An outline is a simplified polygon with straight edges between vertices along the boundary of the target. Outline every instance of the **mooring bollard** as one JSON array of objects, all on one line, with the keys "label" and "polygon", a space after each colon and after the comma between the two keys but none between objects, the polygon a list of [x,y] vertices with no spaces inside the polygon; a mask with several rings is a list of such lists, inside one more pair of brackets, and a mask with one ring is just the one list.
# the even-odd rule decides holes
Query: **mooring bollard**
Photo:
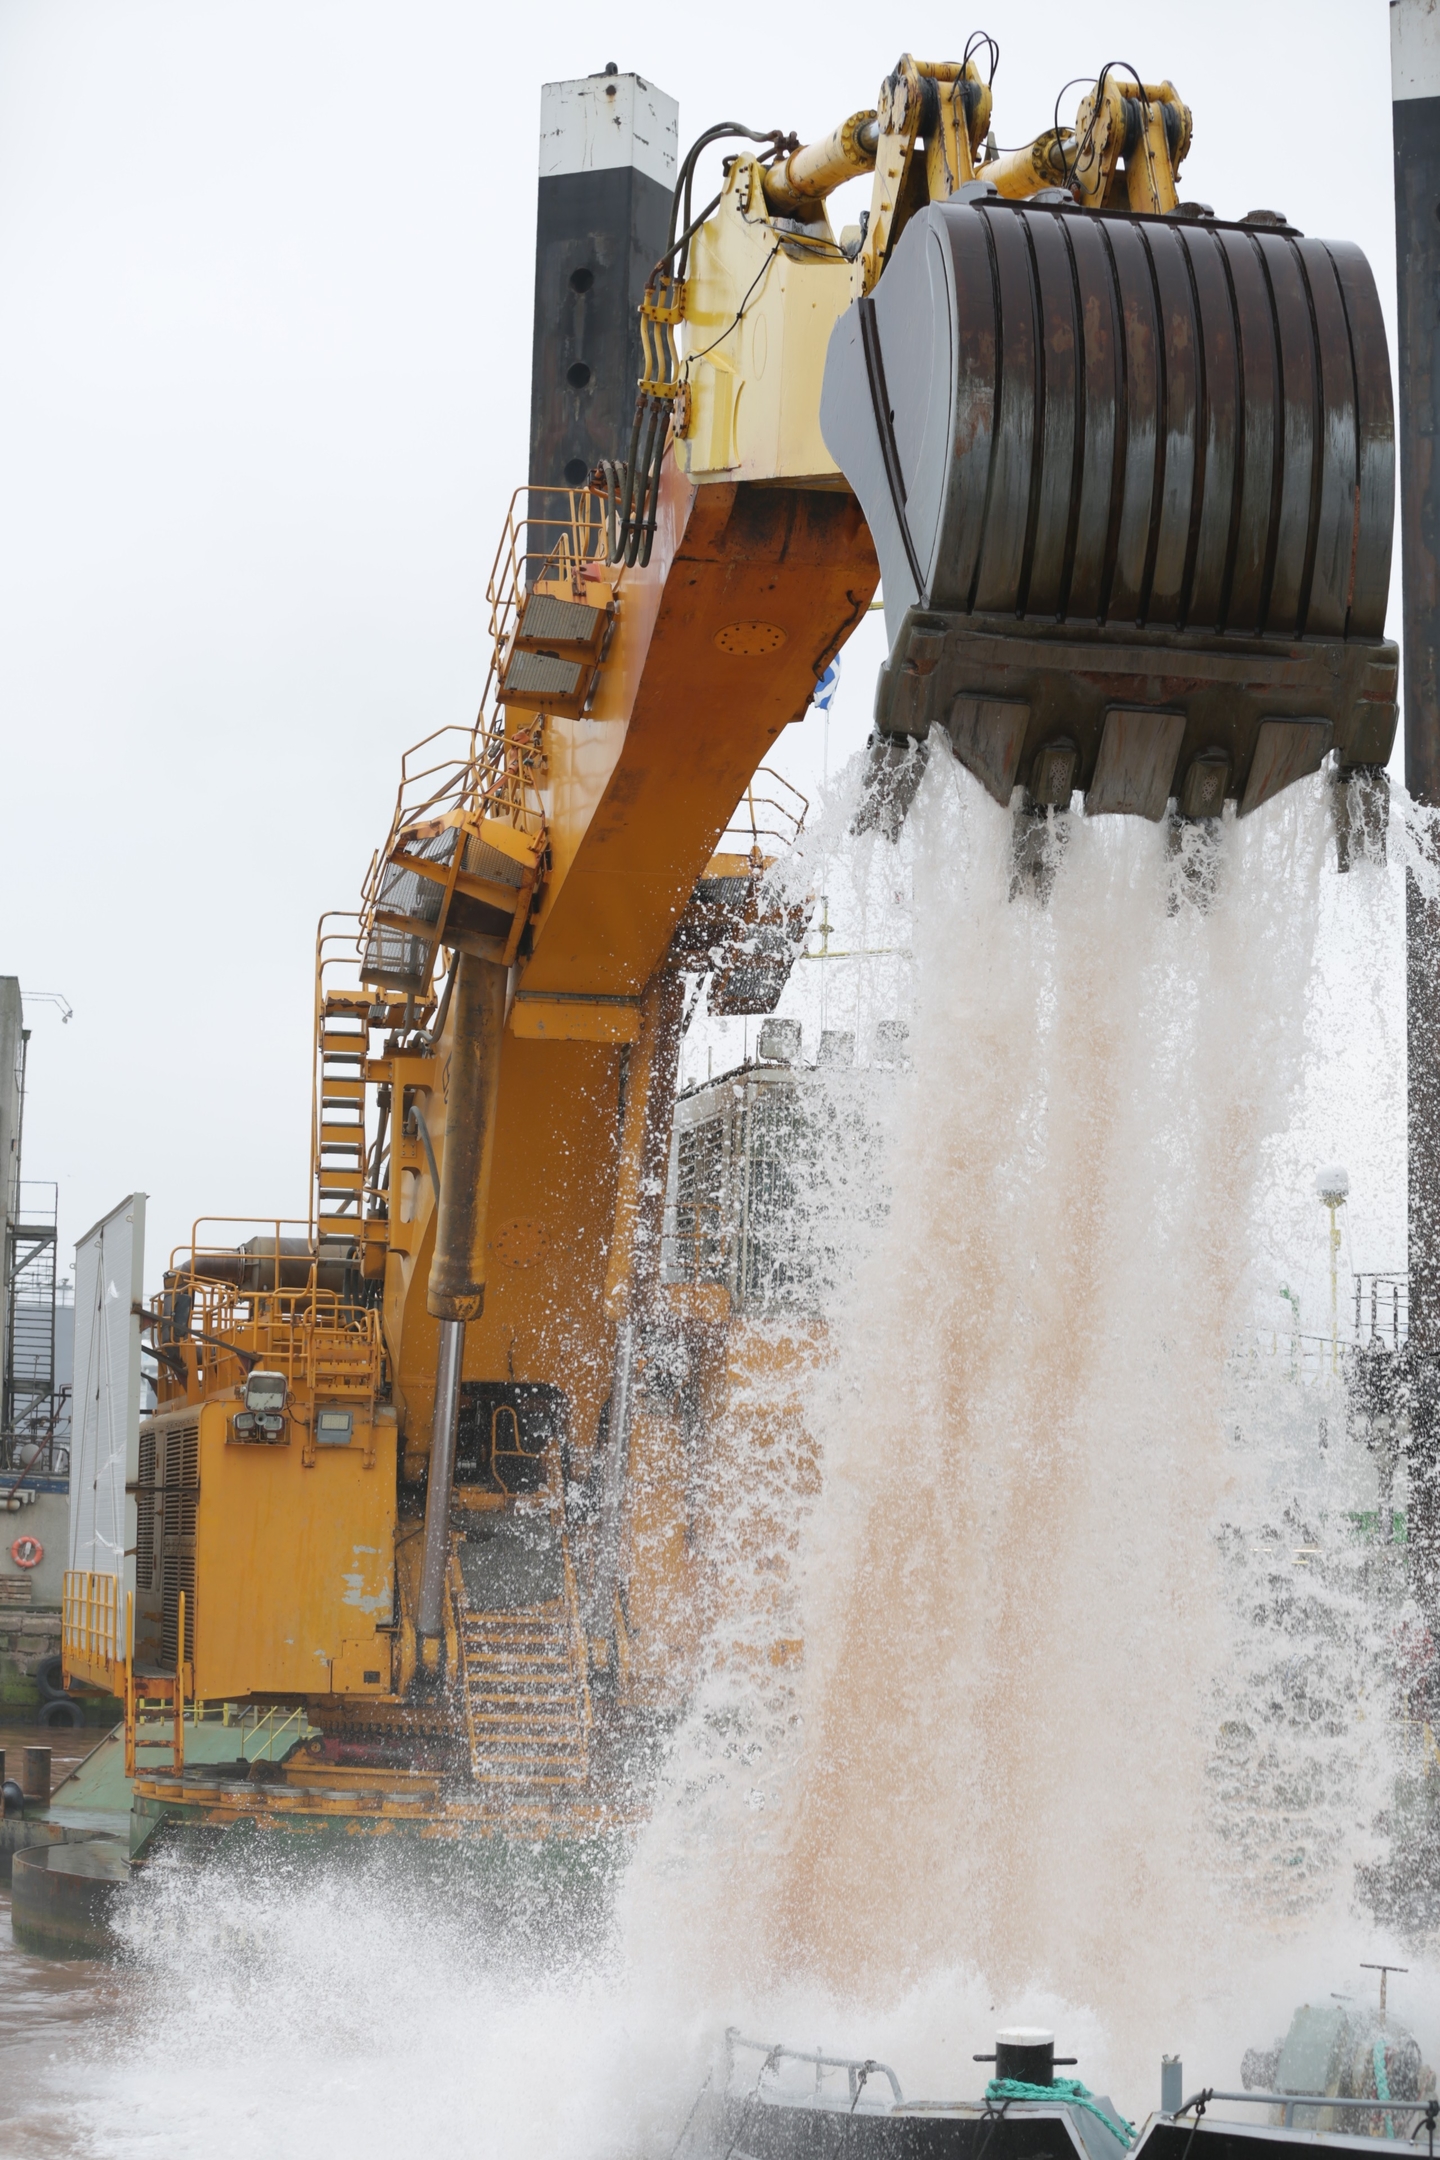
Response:
[{"label": "mooring bollard", "polygon": [[28,1746],[23,1749],[22,1791],[26,1800],[44,1804],[49,1804],[51,1789],[51,1749],[47,1746]]},{"label": "mooring bollard", "polygon": [[1173,2116],[1183,2104],[1183,2065],[1181,2059],[1175,2056],[1161,2056],[1161,2112]]}]

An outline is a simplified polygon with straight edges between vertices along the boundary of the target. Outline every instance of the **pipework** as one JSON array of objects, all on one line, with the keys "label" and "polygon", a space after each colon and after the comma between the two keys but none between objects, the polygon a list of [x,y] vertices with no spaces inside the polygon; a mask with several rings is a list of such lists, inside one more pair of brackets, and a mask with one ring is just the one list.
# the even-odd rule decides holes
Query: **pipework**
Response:
[{"label": "pipework", "polygon": [[764,172],[763,183],[766,202],[772,214],[803,217],[813,215],[826,196],[845,182],[874,169],[880,124],[874,108],[852,114],[817,142],[806,145]]}]

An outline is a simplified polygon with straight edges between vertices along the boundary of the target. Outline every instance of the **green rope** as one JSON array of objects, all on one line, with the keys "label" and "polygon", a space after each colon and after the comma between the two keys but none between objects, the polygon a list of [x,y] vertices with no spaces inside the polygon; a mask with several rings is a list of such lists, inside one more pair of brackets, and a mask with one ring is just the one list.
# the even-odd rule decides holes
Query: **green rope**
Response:
[{"label": "green rope", "polygon": [[[1376,2041],[1373,2050],[1373,2061],[1378,2099],[1385,2101],[1391,2100],[1386,2067],[1386,2054],[1384,2041]],[[1384,2136],[1393,2140],[1394,2134],[1393,2118],[1387,2113],[1384,2124]]]},{"label": "green rope", "polygon": [[1035,2085],[1012,2079],[989,2080],[986,2089],[986,2101],[992,2103],[998,2101],[1055,2102],[1081,2107],[1095,2116],[1125,2149],[1135,2141],[1134,2125],[1122,2118],[1117,2122],[1104,2112],[1084,2085],[1079,2080],[1055,2079],[1050,2085]]}]

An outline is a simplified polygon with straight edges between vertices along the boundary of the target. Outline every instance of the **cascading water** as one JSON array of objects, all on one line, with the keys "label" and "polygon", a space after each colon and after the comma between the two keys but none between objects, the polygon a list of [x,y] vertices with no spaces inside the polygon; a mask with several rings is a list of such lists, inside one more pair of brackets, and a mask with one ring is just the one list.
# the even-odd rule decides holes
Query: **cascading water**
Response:
[{"label": "cascading water", "polygon": [[[1305,1806],[1264,1822],[1263,1784],[1294,1787],[1299,1757],[1271,1736],[1269,1765],[1236,1775],[1238,1673],[1257,1628],[1257,1583],[1275,1498],[1267,1437],[1287,1403],[1261,1389],[1235,1438],[1233,1353],[1265,1242],[1268,1171],[1303,1082],[1328,816],[1320,782],[1225,834],[1212,905],[1193,907],[1194,866],[1169,854],[1164,831],[1119,820],[1074,822],[1047,907],[1010,899],[1009,827],[942,758],[912,814],[914,997],[910,1065],[890,1107],[889,1215],[835,1313],[835,1354],[816,1391],[826,1482],[806,1538],[800,1730],[778,1814],[719,1875],[700,1936],[730,1984],[774,1989],[777,2004],[827,1996],[860,2051],[875,2045],[873,2013],[948,1974],[961,1991],[1014,2006],[1037,1989],[1090,2019],[1115,2088],[1148,2092],[1159,2055],[1191,2036],[1238,2054],[1245,2023],[1278,2015],[1259,1965],[1297,1901],[1332,1930],[1349,1908],[1355,1853],[1332,1818],[1363,1819],[1369,1786],[1349,1737],[1331,1738],[1325,1807],[1296,1868],[1266,1852]],[[1349,1620],[1349,1684],[1370,1652],[1358,1607]],[[706,1866],[690,1849],[690,1894],[706,1904]],[[1314,1984],[1304,1970],[1275,1978],[1276,1996]],[[1383,878],[1369,871],[1360,906],[1383,905]]]},{"label": "cascading water", "polygon": [[[1352,872],[1339,931],[1324,893],[1327,808],[1320,781],[1225,829],[1209,908],[1160,827],[1074,819],[1046,906],[1011,896],[1010,823],[947,758],[935,758],[904,835],[913,966],[907,1068],[885,1084],[880,1220],[827,1169],[826,1241],[851,1222],[805,1404],[816,1458],[769,1465],[760,1501],[733,1449],[706,1505],[733,1518],[728,1615],[600,1943],[514,1945],[432,1854],[420,1879],[384,1854],[340,1876],[295,1855],[150,1885],[109,2035],[84,2071],[85,2094],[48,2121],[46,2150],[323,2156],[392,2140],[514,2160],[668,2154],[716,2033],[725,2025],[890,2057],[911,2090],[976,2091],[971,2055],[1007,2016],[1057,2022],[1087,2081],[1144,2113],[1166,2049],[1223,2082],[1306,1994],[1360,1982],[1356,1961],[1387,1949],[1354,1900],[1389,1774],[1389,1640],[1403,1613],[1403,1581],[1348,1559],[1336,1527],[1373,1492],[1373,1476],[1332,1403],[1328,1444],[1281,1367],[1236,1359],[1247,1323],[1293,1235],[1294,1121],[1325,1049],[1312,1038],[1319,930],[1398,953],[1398,866]],[[734,1654],[735,1615],[752,1607],[774,1632],[779,1599],[806,1643],[798,1669]],[[897,858],[875,839],[851,844],[856,884],[894,887]],[[819,843],[839,847],[846,802]]]}]

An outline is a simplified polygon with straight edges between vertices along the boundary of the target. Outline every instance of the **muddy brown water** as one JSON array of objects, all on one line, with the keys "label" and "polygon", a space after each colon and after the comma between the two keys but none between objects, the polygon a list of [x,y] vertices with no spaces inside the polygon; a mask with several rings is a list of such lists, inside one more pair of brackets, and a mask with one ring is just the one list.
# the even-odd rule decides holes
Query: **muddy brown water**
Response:
[{"label": "muddy brown water", "polygon": [[9,1886],[0,1890],[0,2148],[10,2160],[71,2153],[77,2150],[75,2108],[85,2081],[78,2050],[81,2041],[115,2002],[119,1982],[115,1970],[97,1962],[52,1960],[23,1951],[13,1942]]}]

